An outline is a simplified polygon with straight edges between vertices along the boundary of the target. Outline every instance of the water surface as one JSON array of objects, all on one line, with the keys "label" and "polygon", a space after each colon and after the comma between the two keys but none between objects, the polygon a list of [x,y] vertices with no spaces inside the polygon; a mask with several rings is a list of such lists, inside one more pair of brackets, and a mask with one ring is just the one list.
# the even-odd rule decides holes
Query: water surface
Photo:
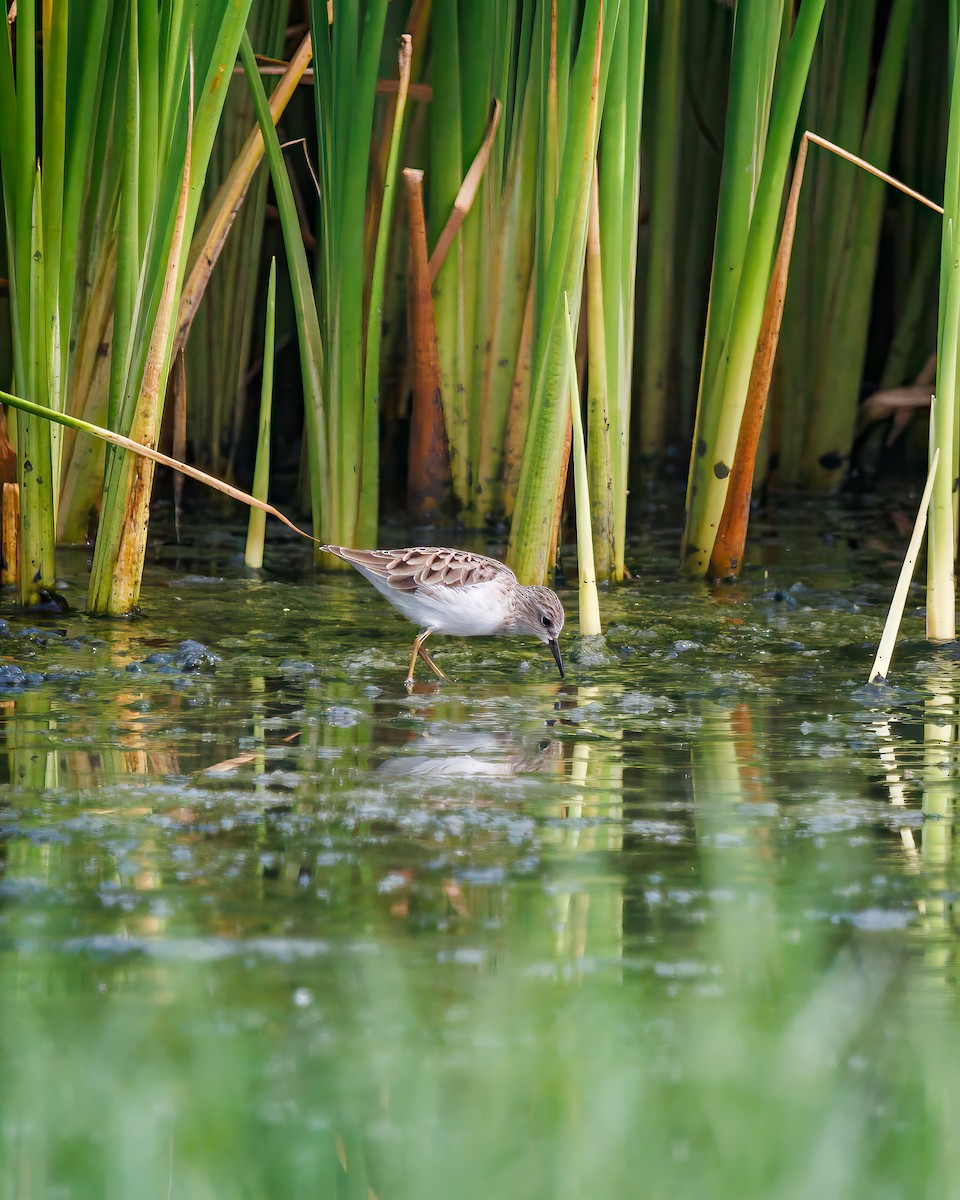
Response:
[{"label": "water surface", "polygon": [[[568,610],[565,682],[540,644],[437,638],[434,654],[452,682],[402,688],[414,632],[356,575],[314,578],[301,548],[281,545],[258,578],[242,570],[240,531],[154,551],[137,621],[27,616],[8,606],[0,633],[0,965],[4,1062],[0,1085],[0,1197],[400,1197],[949,1196],[959,1191],[953,1127],[957,1102],[954,824],[957,663],[952,647],[929,648],[914,591],[888,689],[864,686],[902,549],[884,509],[868,504],[862,512],[812,505],[759,530],[753,565],[740,585],[713,592],[676,577],[675,535],[654,510],[632,553],[637,577],[602,597],[609,658],[599,665],[578,655],[574,589],[560,590]],[[64,555],[65,594],[82,608],[85,559]]]}]

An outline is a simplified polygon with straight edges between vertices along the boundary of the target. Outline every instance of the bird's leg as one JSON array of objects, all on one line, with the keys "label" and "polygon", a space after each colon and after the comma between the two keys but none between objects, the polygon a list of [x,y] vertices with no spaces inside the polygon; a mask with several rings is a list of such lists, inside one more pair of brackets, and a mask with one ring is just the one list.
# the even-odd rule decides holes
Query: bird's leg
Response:
[{"label": "bird's leg", "polygon": [[408,688],[412,686],[415,666],[418,655],[422,657],[438,679],[442,680],[446,678],[423,647],[423,643],[432,631],[428,629],[421,632],[415,640],[413,652],[407,678],[404,683]]},{"label": "bird's leg", "polygon": [[437,666],[422,644],[419,649],[420,655],[434,674],[438,680],[446,681],[447,677],[443,673]]},{"label": "bird's leg", "polygon": [[413,685],[414,679],[414,672],[417,658],[419,654],[422,640],[426,635],[427,631],[418,635],[414,643],[413,652],[407,676],[405,680],[405,685],[408,689]]}]

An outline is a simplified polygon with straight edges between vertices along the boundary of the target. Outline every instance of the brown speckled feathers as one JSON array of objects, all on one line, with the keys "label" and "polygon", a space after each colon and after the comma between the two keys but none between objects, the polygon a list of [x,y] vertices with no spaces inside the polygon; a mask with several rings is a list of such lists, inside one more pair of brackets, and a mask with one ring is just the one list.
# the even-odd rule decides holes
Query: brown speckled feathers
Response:
[{"label": "brown speckled feathers", "polygon": [[391,588],[399,591],[414,592],[422,586],[462,587],[506,577],[513,578],[513,573],[501,563],[491,558],[456,549],[419,547],[400,549],[361,550],[338,546],[325,546],[324,549],[353,564],[366,569],[385,581]]}]

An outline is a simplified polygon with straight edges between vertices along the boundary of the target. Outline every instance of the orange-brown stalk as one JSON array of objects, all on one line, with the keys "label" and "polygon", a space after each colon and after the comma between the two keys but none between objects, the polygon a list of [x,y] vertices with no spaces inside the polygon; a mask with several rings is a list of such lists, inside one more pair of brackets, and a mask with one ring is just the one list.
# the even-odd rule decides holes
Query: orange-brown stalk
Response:
[{"label": "orange-brown stalk", "polygon": [[711,557],[708,575],[713,580],[737,578],[742,567],[757,451],[767,402],[782,320],[784,301],[796,224],[799,195],[808,146],[812,142],[859,167],[942,215],[942,207],[894,177],[880,170],[865,160],[810,131],[805,131],[800,144],[784,218],[784,223],[772,272],[743,415],[722,518]]},{"label": "orange-brown stalk", "polygon": [[785,212],[783,227],[771,275],[734,458],[723,513],[711,556],[708,577],[715,580],[737,578],[742,567],[749,517],[756,458],[769,392],[781,327],[787,281],[796,226],[798,204],[807,152],[808,141],[805,136],[801,141]]},{"label": "orange-brown stalk", "polygon": [[440,370],[428,258],[423,197],[423,171],[408,168],[402,171],[408,198],[409,262],[407,294],[410,337],[413,353],[413,376],[408,474],[408,510],[412,519],[418,522],[434,522],[448,507],[451,489],[451,477],[444,418]]}]

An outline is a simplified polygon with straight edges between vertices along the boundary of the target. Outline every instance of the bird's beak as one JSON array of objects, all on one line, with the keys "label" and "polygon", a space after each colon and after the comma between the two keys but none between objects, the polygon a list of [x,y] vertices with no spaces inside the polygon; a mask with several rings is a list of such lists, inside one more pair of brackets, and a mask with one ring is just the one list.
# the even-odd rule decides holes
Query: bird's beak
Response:
[{"label": "bird's beak", "polygon": [[565,678],[565,676],[558,641],[555,637],[554,639],[549,639],[548,643],[556,663],[561,679]]}]

